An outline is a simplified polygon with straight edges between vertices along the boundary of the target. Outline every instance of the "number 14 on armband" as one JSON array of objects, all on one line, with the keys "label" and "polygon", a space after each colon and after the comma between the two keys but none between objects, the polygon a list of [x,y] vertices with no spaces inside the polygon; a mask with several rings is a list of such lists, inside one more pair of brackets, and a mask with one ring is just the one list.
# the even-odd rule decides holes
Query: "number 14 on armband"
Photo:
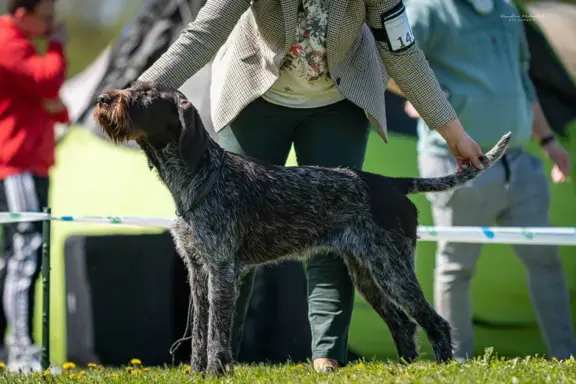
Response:
[{"label": "number 14 on armband", "polygon": [[381,15],[383,26],[386,34],[388,46],[391,51],[396,52],[401,51],[408,48],[414,44],[415,38],[409,22],[404,4],[399,3],[399,5]]},{"label": "number 14 on armband", "polygon": [[402,48],[411,45],[414,40],[414,37],[412,31],[410,31],[406,33],[404,40],[401,35],[397,38]]}]

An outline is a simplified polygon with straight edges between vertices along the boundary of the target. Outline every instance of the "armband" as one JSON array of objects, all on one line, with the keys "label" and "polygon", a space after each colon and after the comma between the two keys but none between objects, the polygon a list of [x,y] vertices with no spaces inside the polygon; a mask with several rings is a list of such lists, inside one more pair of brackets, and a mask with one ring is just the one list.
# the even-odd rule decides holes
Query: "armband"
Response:
[{"label": "armband", "polygon": [[396,6],[380,15],[383,28],[381,29],[371,28],[376,41],[386,42],[389,49],[393,52],[400,52],[409,48],[415,43],[415,38],[409,22],[404,4],[401,2]]}]

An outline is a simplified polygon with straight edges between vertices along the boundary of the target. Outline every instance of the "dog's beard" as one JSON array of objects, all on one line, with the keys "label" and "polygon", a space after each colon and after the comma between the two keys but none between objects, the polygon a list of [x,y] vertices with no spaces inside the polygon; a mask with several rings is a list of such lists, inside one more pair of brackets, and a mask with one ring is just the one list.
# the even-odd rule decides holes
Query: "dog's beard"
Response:
[{"label": "dog's beard", "polygon": [[144,132],[136,128],[132,120],[127,112],[127,104],[124,95],[120,94],[117,99],[112,105],[104,104],[105,105],[98,104],[94,110],[93,115],[95,120],[102,130],[105,135],[116,144],[123,143],[133,140],[138,140],[145,136]]}]

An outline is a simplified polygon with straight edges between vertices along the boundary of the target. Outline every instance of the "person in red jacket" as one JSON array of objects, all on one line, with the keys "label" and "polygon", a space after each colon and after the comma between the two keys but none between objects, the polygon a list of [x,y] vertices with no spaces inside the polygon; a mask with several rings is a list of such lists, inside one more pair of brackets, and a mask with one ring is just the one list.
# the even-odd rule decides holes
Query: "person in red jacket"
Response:
[{"label": "person in red jacket", "polygon": [[[0,211],[39,211],[48,204],[49,172],[54,163],[55,139],[54,122],[68,123],[68,112],[58,95],[65,79],[67,66],[64,50],[67,37],[64,25],[53,25],[54,0],[6,0],[7,14],[0,16]],[[33,342],[32,331],[35,288],[35,283],[40,271],[41,222],[6,224],[3,229],[4,260],[0,272],[0,293],[3,304],[0,311],[0,336],[4,334],[8,325],[11,331],[4,344],[0,337],[0,350],[7,351],[7,368],[14,371],[40,371],[40,348]],[[30,39],[34,38],[48,38],[48,46],[45,55],[39,55]]]}]

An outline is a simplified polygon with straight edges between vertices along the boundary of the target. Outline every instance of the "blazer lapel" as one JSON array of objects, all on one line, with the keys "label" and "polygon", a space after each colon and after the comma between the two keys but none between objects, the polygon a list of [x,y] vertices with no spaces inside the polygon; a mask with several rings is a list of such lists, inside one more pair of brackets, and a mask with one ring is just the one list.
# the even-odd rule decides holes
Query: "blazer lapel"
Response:
[{"label": "blazer lapel", "polygon": [[300,0],[280,0],[283,16],[285,37],[284,48],[284,52],[288,52],[291,46],[295,42],[298,9],[298,5]]},{"label": "blazer lapel", "polygon": [[328,63],[329,67],[333,67],[335,64],[335,54],[338,53],[337,47],[339,40],[340,32],[347,6],[349,0],[325,0],[329,2],[328,24],[327,35],[327,43]]}]

